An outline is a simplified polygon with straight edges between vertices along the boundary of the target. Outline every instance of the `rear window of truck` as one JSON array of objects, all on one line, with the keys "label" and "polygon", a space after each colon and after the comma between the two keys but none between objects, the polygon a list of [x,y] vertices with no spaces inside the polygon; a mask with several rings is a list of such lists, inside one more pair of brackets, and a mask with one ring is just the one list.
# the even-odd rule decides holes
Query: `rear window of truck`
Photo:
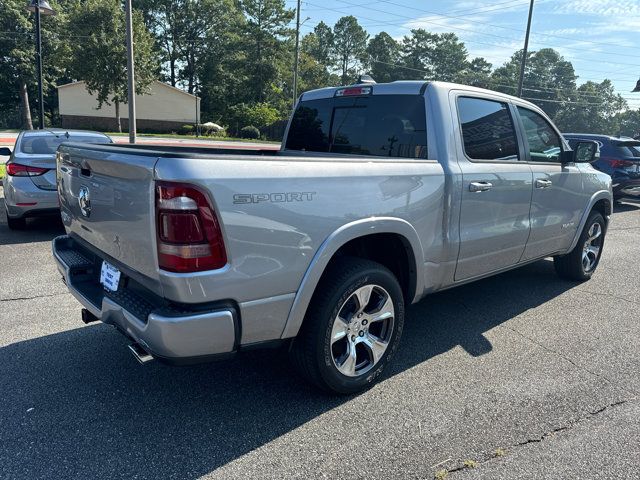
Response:
[{"label": "rear window of truck", "polygon": [[300,102],[293,117],[287,138],[285,148],[289,150],[407,158],[427,158],[427,145],[425,97],[417,95],[368,95],[366,96],[340,97],[305,101]]}]

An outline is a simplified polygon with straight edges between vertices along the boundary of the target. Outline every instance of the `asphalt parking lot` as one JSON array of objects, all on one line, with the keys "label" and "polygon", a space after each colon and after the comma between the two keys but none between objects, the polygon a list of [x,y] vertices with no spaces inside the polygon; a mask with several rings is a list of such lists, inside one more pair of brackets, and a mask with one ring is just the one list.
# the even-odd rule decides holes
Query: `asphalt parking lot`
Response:
[{"label": "asphalt parking lot", "polygon": [[430,296],[409,309],[403,339],[392,369],[379,385],[357,397],[337,398],[320,394],[295,377],[284,356],[274,351],[248,353],[228,361],[192,367],[172,368],[160,364],[138,365],[126,348],[127,340],[103,324],[82,325],[79,305],[61,282],[50,253],[50,240],[64,231],[56,221],[38,220],[26,232],[12,232],[7,229],[0,190],[0,479],[71,478],[206,479],[249,478],[433,478],[472,479],[555,478],[639,479],[640,471],[640,204],[625,203],[615,209],[599,270],[590,282],[579,284],[558,279],[548,259],[490,279]]}]

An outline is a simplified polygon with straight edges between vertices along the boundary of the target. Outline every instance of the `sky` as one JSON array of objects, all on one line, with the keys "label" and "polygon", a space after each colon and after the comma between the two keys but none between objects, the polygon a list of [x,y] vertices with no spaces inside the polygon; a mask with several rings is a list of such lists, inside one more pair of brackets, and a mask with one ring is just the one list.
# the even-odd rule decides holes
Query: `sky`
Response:
[{"label": "sky", "polygon": [[[371,36],[383,30],[399,40],[413,28],[423,28],[433,32],[454,32],[466,44],[470,58],[483,57],[496,67],[502,65],[517,50],[523,47],[530,0],[473,0],[455,1],[433,0],[302,0],[301,12],[302,34],[309,33],[318,22],[323,21],[331,26],[342,16],[354,15]],[[630,93],[640,76],[640,0],[535,0],[532,22],[529,49],[554,48],[573,64],[578,76],[577,85],[589,80],[600,82],[608,77],[614,84],[615,90],[627,100],[632,108],[640,108],[640,93]],[[286,0],[287,7],[296,7],[296,0]]]}]

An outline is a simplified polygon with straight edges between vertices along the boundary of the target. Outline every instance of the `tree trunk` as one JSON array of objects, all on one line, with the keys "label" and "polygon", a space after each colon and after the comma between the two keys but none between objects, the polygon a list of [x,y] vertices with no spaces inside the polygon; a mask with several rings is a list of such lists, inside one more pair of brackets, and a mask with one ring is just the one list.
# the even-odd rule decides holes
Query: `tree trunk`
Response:
[{"label": "tree trunk", "polygon": [[170,60],[170,80],[171,86],[175,87],[176,85],[176,60],[172,53]]},{"label": "tree trunk", "polygon": [[120,111],[120,103],[117,99],[115,102],[115,111],[116,119],[117,129],[119,133],[122,133],[122,129]]},{"label": "tree trunk", "polygon": [[29,130],[33,130],[33,126],[31,116],[27,86],[25,82],[20,83],[19,93],[21,105],[21,128]]}]

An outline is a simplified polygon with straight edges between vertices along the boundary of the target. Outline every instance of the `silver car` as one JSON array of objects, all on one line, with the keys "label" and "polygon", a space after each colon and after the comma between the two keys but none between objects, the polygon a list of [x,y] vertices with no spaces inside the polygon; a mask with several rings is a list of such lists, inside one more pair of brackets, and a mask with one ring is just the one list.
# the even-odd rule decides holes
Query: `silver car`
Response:
[{"label": "silver car", "polygon": [[0,154],[10,154],[10,158],[6,164],[6,174],[3,180],[6,213],[9,229],[21,229],[26,227],[26,218],[60,213],[56,190],[56,152],[59,145],[64,142],[102,143],[112,143],[111,138],[99,132],[66,130],[38,130],[21,132],[17,138],[14,149],[11,153],[5,147]]}]

